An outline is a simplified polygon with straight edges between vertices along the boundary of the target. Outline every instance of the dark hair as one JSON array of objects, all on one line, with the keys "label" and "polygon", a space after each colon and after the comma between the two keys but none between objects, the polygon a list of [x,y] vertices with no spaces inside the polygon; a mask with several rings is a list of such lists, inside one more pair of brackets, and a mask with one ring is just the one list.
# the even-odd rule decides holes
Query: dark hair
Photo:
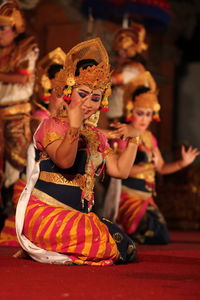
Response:
[{"label": "dark hair", "polygon": [[48,75],[49,79],[51,79],[55,78],[55,74],[60,71],[63,67],[63,65],[59,64],[55,64],[57,63],[53,64],[49,67],[47,73],[48,71]]},{"label": "dark hair", "polygon": [[[23,32],[21,33],[20,33],[15,37],[15,41],[17,44],[24,40],[25,39],[29,37],[29,35],[27,33]],[[16,29],[14,25],[13,29],[14,27],[13,32],[14,30],[17,34]]]},{"label": "dark hair", "polygon": [[95,65],[96,66],[98,65],[97,61],[93,59],[82,59],[84,60],[80,60],[77,64],[76,67],[75,76],[79,76],[80,74],[80,68],[85,69],[87,69],[87,67]]},{"label": "dark hair", "polygon": [[149,89],[151,88],[143,86],[139,86],[132,94],[132,100],[134,101],[136,96],[138,96],[139,95],[147,92],[151,90]]}]

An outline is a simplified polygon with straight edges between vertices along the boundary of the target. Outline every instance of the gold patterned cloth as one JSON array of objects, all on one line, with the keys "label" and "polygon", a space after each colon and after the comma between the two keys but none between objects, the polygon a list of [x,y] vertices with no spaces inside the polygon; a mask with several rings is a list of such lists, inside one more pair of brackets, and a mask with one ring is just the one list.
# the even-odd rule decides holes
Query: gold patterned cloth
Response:
[{"label": "gold patterned cloth", "polygon": [[[79,174],[78,171],[75,175],[60,173],[55,173],[52,169],[50,170],[41,171],[39,176],[40,180],[51,183],[62,185],[79,187],[82,192],[82,200],[84,199],[88,201],[88,206],[90,210],[93,204],[94,196],[94,191],[95,177],[98,172],[98,167],[102,171],[104,167],[105,161],[106,156],[112,152],[105,136],[95,127],[85,125],[80,131],[80,135],[78,151],[84,150],[86,153],[86,161],[84,170],[84,174]],[[35,142],[38,149],[45,153],[46,147],[54,141],[63,139],[69,127],[68,121],[63,121],[63,119],[53,117],[44,121],[40,127],[40,130],[37,131],[34,136]],[[48,160],[47,154],[41,157],[41,160]]]},{"label": "gold patterned cloth", "polygon": [[16,168],[21,171],[23,170],[26,165],[27,149],[31,141],[30,127],[29,124],[30,120],[28,116],[19,116],[12,120],[6,120],[4,123],[4,138],[5,156],[6,160],[7,160]]},{"label": "gold patterned cloth", "polygon": [[[0,165],[1,183],[8,181],[12,184],[18,179],[17,176],[24,168],[26,164],[27,149],[31,140],[30,125],[30,121],[31,105],[29,101],[33,91],[35,65],[38,55],[38,48],[34,37],[30,36],[14,41],[12,45],[0,49],[0,72],[4,74],[13,73],[23,75],[26,79],[23,83],[15,82],[16,83],[0,81],[0,115],[2,132],[0,136],[1,150]],[[15,7],[9,4],[4,6],[0,6],[0,24],[4,25],[4,17],[11,21],[14,21],[14,25],[19,25],[18,29],[20,28],[20,24],[15,22],[17,19],[18,10],[14,8]],[[11,181],[8,174],[8,173],[12,175],[15,171],[15,175]],[[16,33],[21,34],[20,30]]]},{"label": "gold patterned cloth", "polygon": [[152,162],[154,149],[157,147],[157,143],[156,139],[150,131],[145,131],[141,136],[141,142],[138,148],[138,152],[136,157],[135,164],[142,167],[142,171],[137,173],[122,181],[122,185],[117,221],[122,227],[124,231],[139,243],[154,244],[165,244],[169,241],[167,225],[162,214],[154,201],[153,197],[155,194],[155,168]]}]

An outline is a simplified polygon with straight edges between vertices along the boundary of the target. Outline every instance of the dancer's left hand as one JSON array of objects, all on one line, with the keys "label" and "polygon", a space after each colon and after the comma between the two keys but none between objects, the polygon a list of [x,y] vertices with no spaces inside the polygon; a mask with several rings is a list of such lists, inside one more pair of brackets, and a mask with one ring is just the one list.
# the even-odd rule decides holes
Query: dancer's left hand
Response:
[{"label": "dancer's left hand", "polygon": [[181,148],[181,152],[182,160],[181,162],[183,167],[185,167],[191,164],[195,159],[199,154],[200,156],[200,151],[196,148],[192,148],[194,147],[190,146],[187,151],[185,147],[186,146],[182,146]]},{"label": "dancer's left hand", "polygon": [[111,126],[115,128],[114,132],[113,130],[113,134],[114,134],[120,138],[125,139],[129,138],[130,137],[136,137],[140,135],[140,131],[134,128],[133,126],[125,124],[118,122],[116,123],[114,123],[109,126]]}]

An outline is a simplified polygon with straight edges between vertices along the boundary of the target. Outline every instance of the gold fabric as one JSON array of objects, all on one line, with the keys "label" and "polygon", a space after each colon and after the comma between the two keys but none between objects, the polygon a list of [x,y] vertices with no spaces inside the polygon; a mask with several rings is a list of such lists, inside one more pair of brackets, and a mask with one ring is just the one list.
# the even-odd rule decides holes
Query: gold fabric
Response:
[{"label": "gold fabric", "polygon": [[144,148],[144,150],[146,153],[148,158],[148,162],[147,163],[143,163],[143,171],[138,173],[134,174],[133,178],[142,179],[149,183],[155,183],[155,177],[156,173],[154,165],[152,162],[153,148],[154,148],[153,143],[153,137],[151,132],[149,131],[145,131],[140,137],[140,143],[139,148],[142,152]]},{"label": "gold fabric", "polygon": [[57,184],[71,186],[80,187],[81,190],[84,191],[84,198],[89,201],[91,199],[91,195],[93,190],[94,184],[94,177],[87,174],[81,175],[82,174],[77,174],[74,176],[66,174],[55,173],[51,172],[41,171],[40,174],[39,179],[45,181],[45,182],[49,182]]},{"label": "gold fabric", "polygon": [[44,181],[62,185],[67,185],[71,186],[82,187],[82,189],[85,185],[85,182],[86,180],[84,176],[85,175],[77,174],[75,176],[66,174],[55,173],[53,172],[41,171],[39,177],[39,179]]},{"label": "gold fabric", "polygon": [[[26,57],[27,54],[37,49],[37,44],[34,37],[32,36],[31,36],[24,39],[17,44],[18,45],[14,44],[12,49],[8,47],[8,53],[2,52],[0,55],[0,72],[16,72],[16,70],[26,70],[28,66],[28,60],[22,60],[23,57]],[[9,60],[5,65],[4,56],[8,55],[10,59]],[[18,62],[23,61],[20,63]],[[32,79],[32,77],[29,78]]]},{"label": "gold fabric", "polygon": [[136,196],[135,195],[141,198],[147,199],[151,197],[153,195],[150,193],[141,191],[133,189],[134,188],[128,188],[130,187],[124,186],[122,184],[122,192],[128,193],[130,195]]},{"label": "gold fabric", "polygon": [[145,180],[146,182],[153,183],[155,182],[155,170],[152,166],[152,169],[148,168],[150,169],[146,169],[142,172],[135,174],[134,173],[134,178],[141,179]]},{"label": "gold fabric", "polygon": [[27,153],[27,149],[30,143],[31,139],[30,124],[30,120],[28,116],[27,118],[23,115],[21,116],[14,116],[14,119],[8,120],[4,120],[4,139],[5,159],[9,161],[9,162],[20,170],[24,170],[23,169],[26,165]]},{"label": "gold fabric", "polygon": [[[26,166],[27,154],[27,149],[29,145],[31,140],[30,121],[31,104],[27,102],[29,100],[26,99],[16,102],[16,104],[8,105],[5,107],[0,106],[0,120],[2,120],[2,126],[1,147],[2,148],[1,163],[3,165],[3,160],[8,160],[14,167],[21,171]],[[3,166],[1,165],[1,170],[3,170]]]},{"label": "gold fabric", "polygon": [[56,140],[62,139],[64,138],[63,135],[60,134],[56,132],[48,132],[44,139],[43,144],[44,148],[45,148],[50,144]]},{"label": "gold fabric", "polygon": [[56,200],[56,199],[41,191],[35,188],[34,188],[32,192],[32,196],[33,195],[41,201],[49,205],[57,207],[61,207],[65,209],[74,210],[75,210],[75,209],[61,202]]},{"label": "gold fabric", "polygon": [[[95,170],[99,167],[103,160],[103,156],[107,155],[111,152],[110,148],[105,149],[104,153],[100,153],[98,150],[100,142],[98,138],[98,133],[94,129],[89,126],[86,126],[80,130],[80,137],[86,142],[87,146],[87,150],[88,154],[85,169],[85,175],[77,174],[76,176],[72,176],[68,174],[62,174],[42,171],[39,178],[44,181],[53,183],[80,187],[84,195],[84,199],[90,201],[93,195],[93,192],[95,180]],[[44,144],[44,146],[49,144],[49,142],[54,140],[60,138],[59,134],[53,132],[48,134]]]},{"label": "gold fabric", "polygon": [[[145,146],[145,147],[151,151],[152,154],[153,150],[153,137],[151,132],[147,130],[141,134],[140,137],[140,144]],[[152,155],[150,158],[149,156],[149,161],[153,160],[152,159]]]},{"label": "gold fabric", "polygon": [[[5,117],[13,116],[19,114],[26,114],[30,113],[31,109],[31,104],[29,103],[21,103],[23,104],[18,104],[10,106],[4,107],[2,108],[0,105],[0,118],[5,119],[7,118]],[[17,115],[16,118],[19,118]]]},{"label": "gold fabric", "polygon": [[[52,86],[59,97],[62,96],[65,85],[71,86],[84,84],[93,89],[100,89],[104,90],[110,87],[110,67],[109,62],[108,55],[99,37],[94,39],[88,40],[78,44],[74,47],[67,53],[66,58],[64,69],[60,70],[56,75],[55,79],[52,80]],[[99,64],[96,66],[91,66],[84,70],[81,67],[79,76],[75,76],[76,67],[77,63],[84,59],[93,59]]]}]

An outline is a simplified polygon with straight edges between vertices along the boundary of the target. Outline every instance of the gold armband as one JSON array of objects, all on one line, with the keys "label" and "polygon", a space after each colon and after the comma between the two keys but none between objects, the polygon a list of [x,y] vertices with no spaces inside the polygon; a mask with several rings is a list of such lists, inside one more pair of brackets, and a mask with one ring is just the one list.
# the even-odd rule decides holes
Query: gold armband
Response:
[{"label": "gold armband", "polygon": [[79,138],[80,130],[80,128],[69,127],[67,132],[67,136],[69,143],[72,143]]},{"label": "gold armband", "polygon": [[110,154],[113,154],[114,152],[112,148],[107,148],[107,149],[103,151],[103,157],[105,157]]},{"label": "gold armband", "polygon": [[128,139],[128,143],[133,143],[137,145],[141,144],[140,143],[140,138],[138,135],[137,137],[133,137]]},{"label": "gold armband", "polygon": [[143,165],[145,172],[146,170],[155,169],[154,164],[150,162],[146,163],[143,164]]}]

